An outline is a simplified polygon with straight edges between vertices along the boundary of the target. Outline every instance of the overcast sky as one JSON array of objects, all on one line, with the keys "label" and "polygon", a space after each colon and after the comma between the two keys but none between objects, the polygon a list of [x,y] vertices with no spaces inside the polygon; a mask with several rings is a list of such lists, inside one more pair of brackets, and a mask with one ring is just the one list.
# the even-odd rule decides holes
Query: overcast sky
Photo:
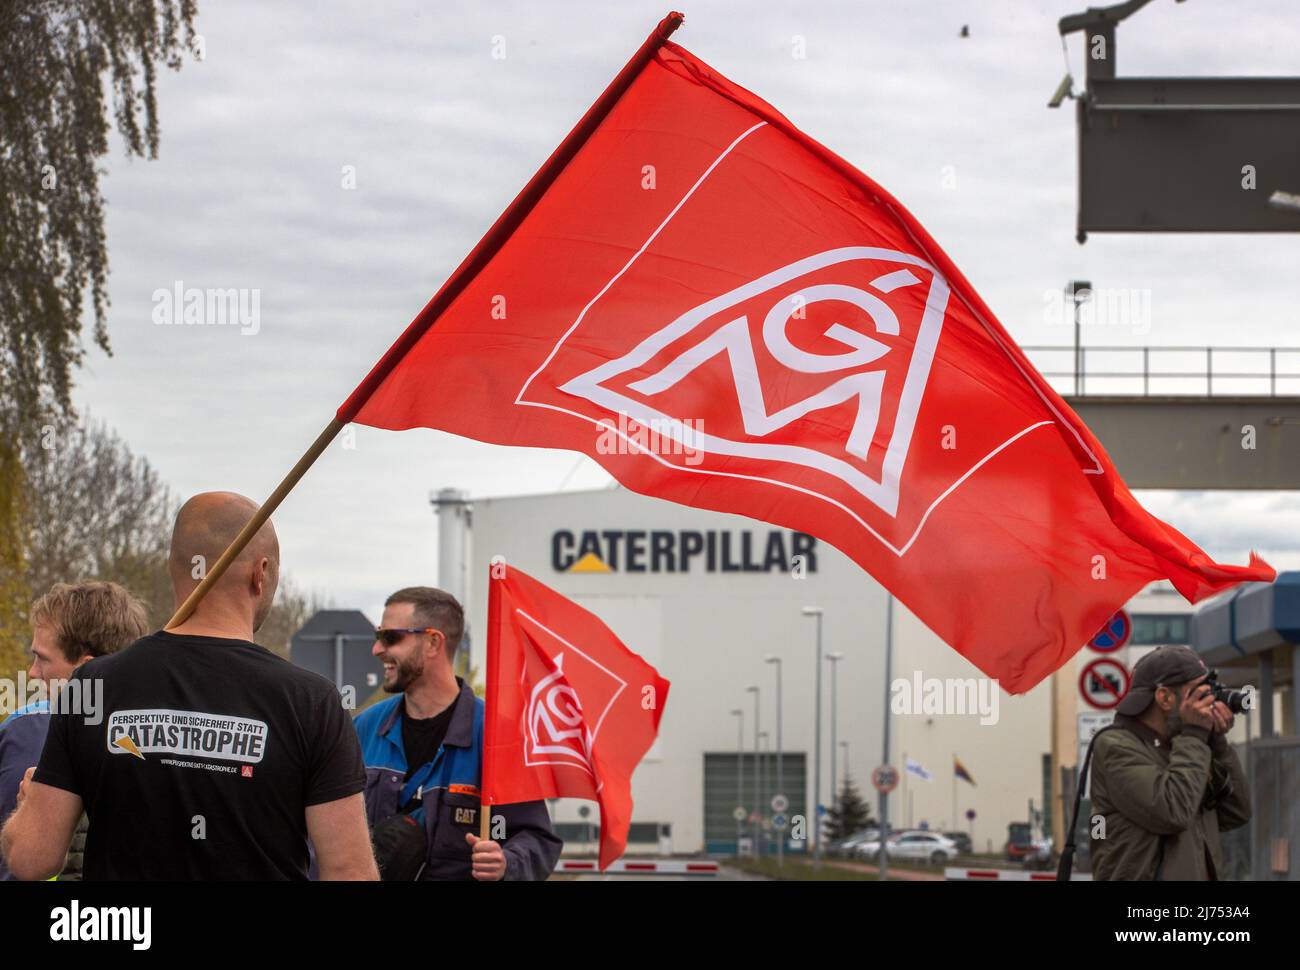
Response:
[{"label": "overcast sky", "polygon": [[[93,350],[79,376],[78,405],[115,428],[182,496],[218,487],[264,498],[355,386],[667,11],[667,2],[321,2],[289,4],[201,0],[198,21],[207,56],[158,81],[162,142],[158,161],[127,160],[117,144],[106,165],[113,358]],[[1094,236],[1082,247],[1074,243],[1075,135],[1072,110],[1044,107],[1067,67],[1055,21],[1088,5],[1084,0],[879,2],[693,2],[676,40],[890,189],[923,222],[1022,344],[1068,343],[1070,331],[1045,321],[1044,296],[1072,278],[1151,292],[1150,332],[1111,326],[1084,338],[1093,344],[1299,344],[1295,295],[1300,236]],[[436,579],[436,533],[428,495],[448,485],[482,496],[603,487],[611,480],[595,463],[567,452],[501,448],[424,430],[395,433],[357,428],[355,448],[331,447],[276,515],[286,571],[299,585],[377,618],[387,591]],[[1120,74],[1295,74],[1300,18],[1293,0],[1158,1],[1119,27]],[[1279,567],[1300,567],[1300,494],[1147,494],[1142,501],[1219,557],[1242,563],[1253,546]],[[176,284],[260,290],[260,329],[155,326],[152,293]],[[1074,35],[1067,54],[1075,77],[1083,77],[1082,39]],[[345,165],[354,167],[355,190],[343,189]]]}]

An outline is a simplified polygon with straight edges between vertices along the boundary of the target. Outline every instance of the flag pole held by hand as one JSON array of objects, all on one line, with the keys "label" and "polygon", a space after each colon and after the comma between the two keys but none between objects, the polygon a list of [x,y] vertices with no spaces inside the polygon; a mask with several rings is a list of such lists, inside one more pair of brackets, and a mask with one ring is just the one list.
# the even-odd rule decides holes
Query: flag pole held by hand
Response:
[{"label": "flag pole held by hand", "polygon": [[269,497],[260,507],[212,567],[207,570],[201,582],[191,593],[166,624],[166,628],[173,628],[186,621],[208,591],[220,578],[274,511],[343,427],[344,423],[335,418],[330,422]]}]

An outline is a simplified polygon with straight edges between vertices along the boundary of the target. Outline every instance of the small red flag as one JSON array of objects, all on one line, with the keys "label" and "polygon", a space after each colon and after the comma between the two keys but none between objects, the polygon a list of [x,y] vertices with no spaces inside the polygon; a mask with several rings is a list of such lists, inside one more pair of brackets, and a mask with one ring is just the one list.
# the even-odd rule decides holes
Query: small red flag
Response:
[{"label": "small red flag", "polygon": [[795,127],[775,109],[671,42],[645,47],[547,165],[340,410],[337,418],[394,430],[425,426],[500,444],[564,448],[587,453],[634,491],[685,504],[740,514],[815,535],[847,554],[894,594],[932,630],[1010,692],[1025,692],[1064,663],[1146,584],[1165,577],[1193,603],[1242,580],[1273,580],[1275,571],[1252,553],[1249,567],[1222,565],[1138,504],[1093,434],[1027,359],[966,279],[914,217],[884,189]]},{"label": "small red flag", "polygon": [[635,768],[655,740],[670,684],[656,670],[624,645],[598,617],[514,567],[496,564],[490,569],[482,799],[485,806],[560,797],[596,800],[601,811],[599,864],[602,871],[625,851],[632,811],[631,778]]}]

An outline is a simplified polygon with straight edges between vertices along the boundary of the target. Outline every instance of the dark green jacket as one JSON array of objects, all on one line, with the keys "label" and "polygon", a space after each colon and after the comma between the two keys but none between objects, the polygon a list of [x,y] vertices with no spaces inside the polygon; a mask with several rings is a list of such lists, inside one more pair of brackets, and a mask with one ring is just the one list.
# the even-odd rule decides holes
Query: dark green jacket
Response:
[{"label": "dark green jacket", "polygon": [[[1171,739],[1165,739],[1133,717],[1116,714],[1115,727],[1100,733],[1094,743],[1091,776],[1092,817],[1089,821],[1093,879],[1100,880],[1204,880],[1222,878],[1223,866],[1219,834],[1247,823],[1251,812],[1246,780],[1239,760],[1222,734],[1211,736],[1207,729],[1188,726]],[[1104,838],[1097,838],[1101,816],[1104,821]]]}]

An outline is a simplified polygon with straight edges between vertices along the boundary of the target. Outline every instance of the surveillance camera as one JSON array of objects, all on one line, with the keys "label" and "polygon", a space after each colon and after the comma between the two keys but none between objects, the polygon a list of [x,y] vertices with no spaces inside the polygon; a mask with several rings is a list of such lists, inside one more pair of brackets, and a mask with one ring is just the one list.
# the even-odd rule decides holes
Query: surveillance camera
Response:
[{"label": "surveillance camera", "polygon": [[1275,190],[1269,199],[1269,205],[1277,209],[1295,212],[1300,212],[1300,194],[1289,193],[1281,190]]},{"label": "surveillance camera", "polygon": [[1059,108],[1063,102],[1068,97],[1073,97],[1072,92],[1073,80],[1071,75],[1067,73],[1058,86],[1048,104],[1048,108]]}]

